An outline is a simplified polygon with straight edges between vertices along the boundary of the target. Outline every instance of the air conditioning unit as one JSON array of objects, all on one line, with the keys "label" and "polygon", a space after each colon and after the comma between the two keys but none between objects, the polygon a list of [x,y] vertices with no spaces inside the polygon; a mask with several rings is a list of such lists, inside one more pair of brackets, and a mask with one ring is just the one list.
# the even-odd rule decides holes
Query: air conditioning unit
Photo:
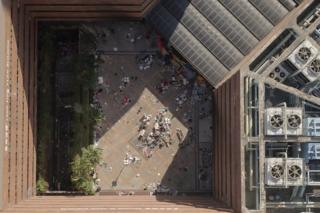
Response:
[{"label": "air conditioning unit", "polygon": [[318,117],[309,117],[304,119],[304,135],[309,136],[320,136],[320,118]]},{"label": "air conditioning unit", "polygon": [[314,47],[312,43],[310,41],[306,40],[298,46],[289,56],[288,59],[297,69],[301,69],[305,67],[308,63],[314,59],[318,52],[316,47]]},{"label": "air conditioning unit", "polygon": [[303,75],[311,82],[312,82],[319,79],[320,77],[320,56],[319,56],[316,58],[307,65],[302,71]]},{"label": "air conditioning unit", "polygon": [[266,135],[284,135],[284,126],[285,118],[284,120],[283,108],[279,107],[277,108],[270,108],[266,109],[265,119]]},{"label": "air conditioning unit", "polygon": [[292,135],[302,135],[303,131],[302,120],[303,116],[303,112],[302,108],[277,107],[272,107],[274,108],[268,108],[266,109],[265,118],[265,134],[271,136]]},{"label": "air conditioning unit", "polygon": [[304,168],[304,159],[300,158],[266,158],[265,161],[265,184],[269,186],[300,186],[304,184],[305,169]]},{"label": "air conditioning unit", "polygon": [[289,75],[289,72],[284,68],[281,65],[277,66],[271,73],[270,71],[269,77],[279,82],[281,82],[285,80]]},{"label": "air conditioning unit", "polygon": [[287,135],[302,135],[303,133],[303,112],[302,108],[286,108],[287,124]]}]

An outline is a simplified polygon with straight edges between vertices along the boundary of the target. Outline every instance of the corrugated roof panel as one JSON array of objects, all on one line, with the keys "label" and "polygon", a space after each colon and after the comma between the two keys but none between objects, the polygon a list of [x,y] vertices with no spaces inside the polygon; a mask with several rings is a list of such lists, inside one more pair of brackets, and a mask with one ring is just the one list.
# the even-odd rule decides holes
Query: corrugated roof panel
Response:
[{"label": "corrugated roof panel", "polygon": [[150,15],[149,13],[148,19],[150,20],[157,30],[161,32],[164,37],[166,37],[179,52],[214,86],[218,84],[224,77],[228,72],[228,70],[206,49],[198,40],[194,39],[193,35],[181,24],[164,8],[161,6],[156,7]]},{"label": "corrugated roof panel", "polygon": [[271,21],[273,25],[275,25],[281,21],[284,16],[288,13],[288,10],[277,0],[270,0],[266,1],[258,0],[249,0],[267,19]]},{"label": "corrugated roof panel", "polygon": [[239,50],[232,45],[218,30],[214,28],[208,20],[204,17],[186,0],[166,0],[161,4],[166,7],[170,13],[178,19],[198,40],[223,64],[229,69],[233,68],[236,65],[240,62],[243,56]]},{"label": "corrugated roof panel", "polygon": [[279,2],[283,4],[287,9],[291,11],[292,10],[297,6],[296,2],[293,0],[279,0]]},{"label": "corrugated roof panel", "polygon": [[246,0],[219,0],[225,7],[226,8],[244,25],[260,40],[262,40],[272,29],[273,25],[249,2]]},{"label": "corrugated roof panel", "polygon": [[250,51],[258,42],[257,38],[245,27],[227,10],[218,1],[214,0],[191,0],[191,2],[214,26],[244,54],[248,54]]}]

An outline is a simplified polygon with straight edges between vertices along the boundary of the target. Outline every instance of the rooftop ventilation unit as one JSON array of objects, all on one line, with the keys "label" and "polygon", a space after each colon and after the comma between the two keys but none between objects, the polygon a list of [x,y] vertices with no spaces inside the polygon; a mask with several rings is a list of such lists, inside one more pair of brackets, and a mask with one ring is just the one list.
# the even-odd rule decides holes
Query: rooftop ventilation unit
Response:
[{"label": "rooftop ventilation unit", "polygon": [[303,127],[302,123],[303,115],[303,110],[300,108],[286,108],[286,112],[287,130],[287,135],[302,135],[303,133]]},{"label": "rooftop ventilation unit", "polygon": [[303,131],[303,127],[302,125],[303,121],[302,119],[303,115],[303,111],[302,108],[297,108],[277,107],[273,107],[275,108],[270,108],[266,109],[265,120],[265,134],[271,136],[276,135],[280,136],[281,135],[302,135]]},{"label": "rooftop ventilation unit", "polygon": [[299,166],[295,164],[291,165],[288,168],[288,179],[292,180],[296,180],[300,178],[302,175],[302,168]]},{"label": "rooftop ventilation unit", "polygon": [[280,108],[270,108],[266,109],[266,119],[265,117],[266,125],[266,134],[269,135],[283,135],[284,133],[284,124],[285,120],[284,118],[283,109],[279,107]]},{"label": "rooftop ventilation unit", "polygon": [[311,136],[320,136],[320,118],[318,117],[309,117],[304,119],[304,135]]},{"label": "rooftop ventilation unit", "polygon": [[281,82],[285,80],[289,75],[289,72],[280,65],[279,66],[275,68],[271,73],[270,71],[269,77],[279,82]]},{"label": "rooftop ventilation unit", "polygon": [[300,186],[304,184],[304,162],[302,158],[266,158],[265,167],[265,184],[271,186],[277,186],[281,187],[292,186]]},{"label": "rooftop ventilation unit", "polygon": [[298,46],[288,58],[288,59],[297,69],[301,69],[305,67],[308,63],[314,59],[317,54],[318,53],[317,48],[314,47],[310,41],[306,40]]},{"label": "rooftop ventilation unit", "polygon": [[320,78],[320,58],[319,56],[315,59],[305,67],[302,71],[302,72],[307,79],[311,82],[312,82]]},{"label": "rooftop ventilation unit", "polygon": [[313,73],[318,74],[320,73],[320,59],[319,58],[315,59],[315,60],[311,62],[310,69]]},{"label": "rooftop ventilation unit", "polygon": [[302,60],[302,63],[306,63],[310,58],[312,53],[311,54],[311,50],[307,47],[302,47],[298,50],[297,57],[301,62]]}]

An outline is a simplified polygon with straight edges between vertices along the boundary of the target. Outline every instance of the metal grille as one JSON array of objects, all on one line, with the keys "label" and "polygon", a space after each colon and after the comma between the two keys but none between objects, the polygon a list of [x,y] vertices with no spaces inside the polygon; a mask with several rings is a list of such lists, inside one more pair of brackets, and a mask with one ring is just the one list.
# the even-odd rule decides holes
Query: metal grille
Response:
[{"label": "metal grille", "polygon": [[271,30],[273,26],[260,12],[256,10],[254,6],[249,2],[246,0],[219,0],[225,7],[226,8],[244,25],[260,40],[264,38]]},{"label": "metal grille", "polygon": [[153,12],[149,14],[148,18],[152,23],[158,31],[162,32],[162,35],[171,42],[174,47],[210,82],[213,86],[217,85],[224,77],[228,71],[204,46],[192,36],[192,34],[171,15],[166,9],[161,6],[157,6]]},{"label": "metal grille", "polygon": [[271,21],[273,25],[275,25],[281,21],[284,16],[288,13],[287,9],[278,1],[276,0],[270,0],[266,1],[256,0],[249,0],[267,19]]},{"label": "metal grille", "polygon": [[244,54],[248,54],[251,49],[258,43],[258,41],[253,34],[246,29],[237,19],[216,0],[191,0],[191,2],[210,22],[222,33]]},{"label": "metal grille", "polygon": [[229,69],[233,68],[236,65],[240,62],[243,56],[224,36],[209,23],[207,19],[200,14],[188,1],[184,0],[164,0],[163,4],[168,10],[172,14],[202,43],[217,59]]}]

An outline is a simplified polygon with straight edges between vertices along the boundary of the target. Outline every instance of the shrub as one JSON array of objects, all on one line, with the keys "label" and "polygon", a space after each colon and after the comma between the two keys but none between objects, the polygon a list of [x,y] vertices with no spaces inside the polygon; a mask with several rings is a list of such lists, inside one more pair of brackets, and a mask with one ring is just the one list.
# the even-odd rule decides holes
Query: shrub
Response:
[{"label": "shrub", "polygon": [[92,125],[95,125],[99,123],[103,120],[104,116],[102,112],[102,111],[95,107],[90,107],[89,111],[90,121]]},{"label": "shrub", "polygon": [[71,177],[71,181],[73,184],[76,190],[83,192],[88,195],[91,195],[95,193],[95,182],[94,175],[96,166],[101,162],[102,158],[102,149],[94,147],[93,145],[90,145],[86,148],[82,148],[81,151],[81,155],[77,154],[74,158],[74,159],[71,163],[71,170],[72,174]]},{"label": "shrub", "polygon": [[38,178],[37,184],[36,182],[36,187],[37,193],[43,193],[47,191],[48,191],[49,185],[47,181],[41,176]]}]

